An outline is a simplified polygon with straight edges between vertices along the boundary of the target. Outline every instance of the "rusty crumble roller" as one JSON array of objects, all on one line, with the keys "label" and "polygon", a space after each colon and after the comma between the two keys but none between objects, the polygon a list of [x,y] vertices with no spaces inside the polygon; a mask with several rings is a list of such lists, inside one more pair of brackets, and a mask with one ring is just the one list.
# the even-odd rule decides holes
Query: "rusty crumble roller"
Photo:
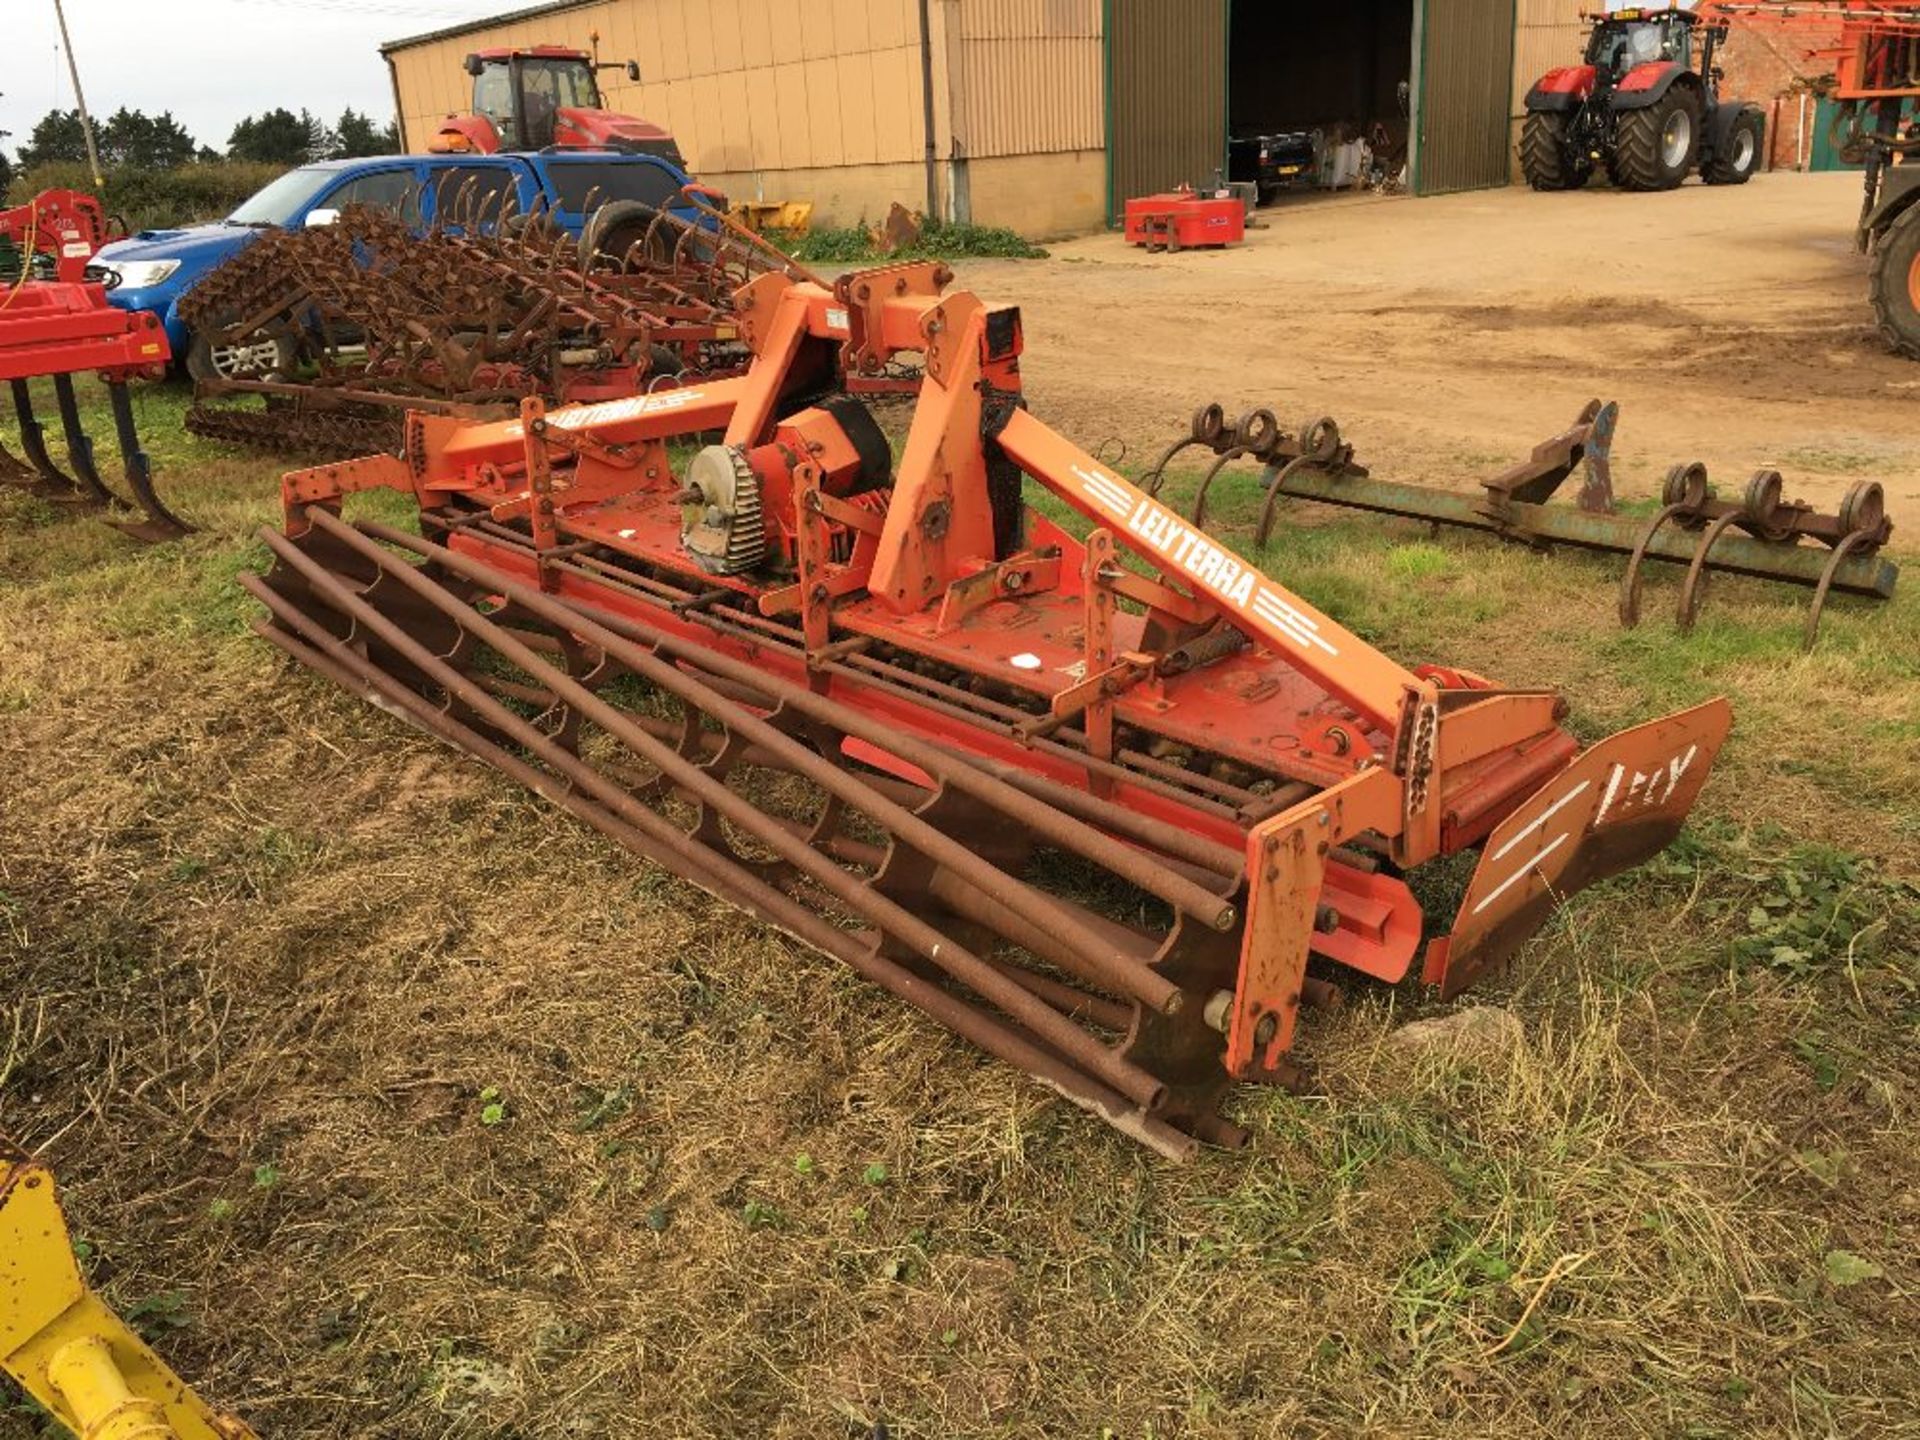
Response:
[{"label": "rusty crumble roller", "polygon": [[[1219,1109],[1234,1081],[1304,1084],[1290,1053],[1301,1006],[1335,1001],[1342,976],[1398,983],[1414,969],[1449,997],[1513,954],[1567,896],[1667,845],[1700,792],[1731,721],[1719,699],[1579,748],[1557,696],[1438,666],[1403,667],[1050,429],[1020,403],[1020,314],[945,288],[938,266],[905,263],[832,288],[769,273],[741,288],[735,310],[756,359],[744,376],[554,411],[529,398],[513,422],[412,418],[406,451],[287,475],[284,529],[263,531],[273,570],[242,581],[267,609],[256,630],[302,664],[520,782],[623,846],[812,946],[1165,1155],[1248,1139]],[[924,353],[925,378],[897,466],[857,400],[828,392],[848,353]],[[720,574],[682,545],[694,472],[754,480],[754,563]],[[1429,941],[1406,871],[1468,849],[1480,855],[1458,913]],[[342,516],[349,495],[379,488],[413,496],[425,538]],[[1022,486],[1035,483],[1093,522],[1084,542],[1022,506]],[[668,444],[715,431],[720,440],[675,467]]]}]

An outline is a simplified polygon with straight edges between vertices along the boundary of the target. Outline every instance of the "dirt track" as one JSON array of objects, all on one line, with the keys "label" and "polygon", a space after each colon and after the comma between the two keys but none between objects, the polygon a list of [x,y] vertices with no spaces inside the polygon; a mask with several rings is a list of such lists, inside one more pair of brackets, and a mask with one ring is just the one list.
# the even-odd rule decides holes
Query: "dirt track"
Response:
[{"label": "dirt track", "polygon": [[1633,196],[1604,190],[1544,196],[1519,188],[1416,201],[1354,198],[1278,207],[1241,249],[1150,256],[1109,234],[1054,246],[1055,263],[983,262],[964,266],[963,282],[1024,307],[1028,387],[1037,411],[1090,445],[1118,435],[1134,457],[1178,433],[1195,404],[1218,398],[1232,412],[1264,403],[1288,423],[1330,412],[1377,474],[1465,482],[1498,469],[1568,423],[1591,395],[1621,401],[1618,483],[1625,494],[1653,493],[1671,463],[1703,459],[1723,490],[1735,491],[1763,464],[1783,470],[1789,494],[1828,503],[1860,477],[1882,479],[1897,521],[1920,505],[1920,367],[1887,353],[1872,330],[1865,294],[1866,263],[1849,245],[1860,190],[1857,174],[1763,175],[1748,186]]}]

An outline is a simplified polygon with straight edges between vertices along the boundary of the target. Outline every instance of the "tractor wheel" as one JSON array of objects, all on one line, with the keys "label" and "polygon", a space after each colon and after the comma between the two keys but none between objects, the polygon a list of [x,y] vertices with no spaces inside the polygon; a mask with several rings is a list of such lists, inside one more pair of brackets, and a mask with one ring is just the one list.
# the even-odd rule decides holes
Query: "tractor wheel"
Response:
[{"label": "tractor wheel", "polygon": [[1676,85],[1659,101],[1645,109],[1629,111],[1618,117],[1616,146],[1609,165],[1610,177],[1617,188],[1635,191],[1667,190],[1679,186],[1694,167],[1700,146],[1701,117],[1699,100],[1691,91]]},{"label": "tractor wheel", "polygon": [[1920,361],[1920,204],[1907,209],[1880,237],[1873,254],[1870,282],[1870,295],[1879,332],[1895,352]]},{"label": "tractor wheel", "polygon": [[1718,148],[1710,161],[1702,169],[1703,178],[1707,184],[1744,184],[1759,167],[1764,135],[1764,117],[1756,107],[1743,106],[1728,133],[1725,144]]},{"label": "tractor wheel", "polygon": [[593,213],[580,238],[578,249],[581,270],[622,269],[643,264],[666,266],[677,264],[696,266],[710,264],[716,257],[715,247],[700,234],[688,241],[688,228],[670,215],[663,219],[661,210],[639,201],[614,201],[602,205]]},{"label": "tractor wheel", "polygon": [[1567,141],[1568,116],[1559,112],[1533,111],[1526,116],[1519,148],[1523,172],[1530,186],[1537,191],[1562,191],[1580,188],[1587,183],[1593,168],[1590,159],[1572,153]]}]

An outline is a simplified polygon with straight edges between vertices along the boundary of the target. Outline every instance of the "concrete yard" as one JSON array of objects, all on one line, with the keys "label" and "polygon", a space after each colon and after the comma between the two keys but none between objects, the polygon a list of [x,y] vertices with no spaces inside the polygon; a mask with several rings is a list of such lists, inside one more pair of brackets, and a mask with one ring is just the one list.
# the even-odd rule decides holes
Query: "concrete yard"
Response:
[{"label": "concrete yard", "polygon": [[1271,206],[1242,249],[1150,255],[1107,234],[1052,246],[1053,263],[977,262],[962,267],[966,284],[1025,307],[1028,386],[1037,408],[1089,444],[1118,435],[1136,456],[1176,434],[1195,405],[1217,399],[1232,413],[1265,404],[1287,424],[1330,413],[1376,474],[1464,482],[1497,470],[1567,424],[1590,396],[1621,402],[1617,483],[1624,494],[1654,493],[1671,464],[1702,459],[1723,490],[1737,491],[1756,467],[1781,469],[1790,495],[1830,504],[1860,477],[1882,479],[1896,516],[1920,499],[1920,366],[1887,353],[1871,326],[1864,259],[1850,247],[1860,188],[1857,173],[1764,174],[1742,188],[1690,184],[1675,192],[1537,194],[1521,187],[1418,200],[1358,197]]}]

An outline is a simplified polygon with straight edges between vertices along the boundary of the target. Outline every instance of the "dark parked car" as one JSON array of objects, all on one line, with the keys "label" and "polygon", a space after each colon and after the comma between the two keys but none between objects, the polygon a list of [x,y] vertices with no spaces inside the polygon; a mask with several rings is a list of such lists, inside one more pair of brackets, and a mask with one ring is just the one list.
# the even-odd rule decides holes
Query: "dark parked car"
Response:
[{"label": "dark parked car", "polygon": [[1317,164],[1316,148],[1310,131],[1298,131],[1236,137],[1229,142],[1229,180],[1254,183],[1259,203],[1266,203],[1282,191],[1298,185],[1311,184]]}]

